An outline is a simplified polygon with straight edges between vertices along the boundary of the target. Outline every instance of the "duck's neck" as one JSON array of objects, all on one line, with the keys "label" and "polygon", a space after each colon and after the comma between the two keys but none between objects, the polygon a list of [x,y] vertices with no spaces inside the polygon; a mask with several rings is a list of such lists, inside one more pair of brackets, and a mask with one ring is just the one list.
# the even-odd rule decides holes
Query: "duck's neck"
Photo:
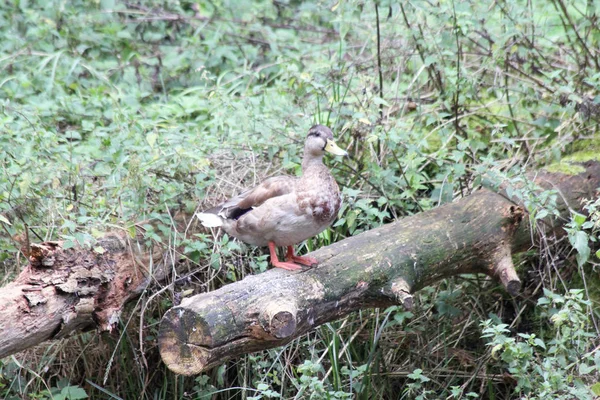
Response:
[{"label": "duck's neck", "polygon": [[313,168],[317,168],[324,165],[323,162],[323,155],[313,155],[309,154],[304,156],[302,163],[302,167],[303,175],[309,169]]}]

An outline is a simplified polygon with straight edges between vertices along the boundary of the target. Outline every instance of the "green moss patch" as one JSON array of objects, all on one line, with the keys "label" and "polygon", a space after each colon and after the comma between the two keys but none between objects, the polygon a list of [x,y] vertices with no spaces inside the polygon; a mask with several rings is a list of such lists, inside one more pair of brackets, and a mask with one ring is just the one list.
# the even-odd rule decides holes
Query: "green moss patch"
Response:
[{"label": "green moss patch", "polygon": [[569,162],[563,160],[563,161],[559,163],[555,163],[551,165],[544,167],[548,172],[556,173],[560,173],[568,175],[576,175],[585,171],[585,169],[580,165],[576,164],[572,164]]}]

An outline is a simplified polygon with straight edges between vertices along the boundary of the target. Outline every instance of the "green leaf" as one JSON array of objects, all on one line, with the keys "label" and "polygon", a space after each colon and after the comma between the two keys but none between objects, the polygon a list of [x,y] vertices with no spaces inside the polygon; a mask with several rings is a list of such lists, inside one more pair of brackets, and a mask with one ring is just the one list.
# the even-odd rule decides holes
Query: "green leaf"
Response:
[{"label": "green leaf", "polygon": [[0,214],[0,222],[2,222],[8,224],[10,227],[11,223],[10,222],[4,215]]},{"label": "green leaf", "polygon": [[537,213],[535,215],[535,219],[538,220],[543,219],[548,216],[548,210],[543,208],[541,209],[539,209]]},{"label": "green leaf", "polygon": [[594,394],[594,395],[599,396],[600,396],[600,382],[596,382],[598,383],[593,384],[590,388]]},{"label": "green leaf", "polygon": [[67,386],[62,389],[61,394],[65,396],[66,399],[73,400],[77,400],[84,399],[88,398],[88,396],[84,389],[77,386]]},{"label": "green leaf", "polygon": [[146,139],[148,143],[151,148],[154,148],[154,146],[158,137],[159,136],[155,133],[151,133],[146,136]]},{"label": "green leaf", "polygon": [[130,238],[135,238],[137,233],[136,226],[134,225],[129,225],[127,228],[127,232]]},{"label": "green leaf", "polygon": [[596,370],[596,367],[594,366],[590,366],[584,363],[580,363],[582,364],[579,364],[579,374],[582,375],[587,375]]},{"label": "green leaf", "polygon": [[492,348],[491,353],[492,357],[496,359],[498,357],[497,353],[502,350],[503,346],[502,344],[497,344]]},{"label": "green leaf", "polygon": [[413,317],[413,315],[411,312],[407,311],[400,311],[402,312],[397,312],[394,316],[394,321],[395,321],[399,324],[403,324],[406,319],[409,319]]},{"label": "green leaf", "polygon": [[225,381],[226,365],[221,365],[217,370],[217,378],[218,384],[219,386],[223,386]]},{"label": "green leaf", "polygon": [[99,254],[103,254],[105,253],[105,249],[101,246],[96,246],[93,248],[94,252],[95,252]]},{"label": "green leaf", "polygon": [[355,225],[356,220],[358,215],[357,212],[359,212],[354,210],[350,212],[349,212],[346,217],[347,225],[349,228],[353,228]]},{"label": "green leaf", "polygon": [[109,11],[114,9],[115,5],[115,0],[101,0],[100,3],[101,9],[104,11]]},{"label": "green leaf", "polygon": [[590,253],[590,248],[588,242],[589,238],[587,233],[583,231],[577,231],[569,235],[569,239],[571,244],[577,251],[577,261],[579,266],[582,266],[589,259]]},{"label": "green leaf", "polygon": [[538,299],[537,304],[538,305],[543,305],[550,304],[550,300],[546,297],[542,297]]},{"label": "green leaf", "polygon": [[576,212],[573,212],[572,218],[576,225],[576,226],[580,228],[586,220],[586,216]]},{"label": "green leaf", "polygon": [[31,173],[26,172],[21,175],[21,180],[18,185],[19,187],[21,196],[25,196],[29,189],[32,181]]}]

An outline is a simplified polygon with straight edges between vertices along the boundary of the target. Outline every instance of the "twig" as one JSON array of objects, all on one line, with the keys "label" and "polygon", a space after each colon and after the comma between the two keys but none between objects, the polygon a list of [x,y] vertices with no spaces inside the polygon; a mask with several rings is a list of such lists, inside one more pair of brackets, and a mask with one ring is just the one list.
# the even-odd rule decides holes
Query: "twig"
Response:
[{"label": "twig", "polygon": [[[408,188],[412,190],[412,188],[406,176],[403,168],[397,156],[395,151],[392,150],[392,154],[396,162],[401,174],[405,181]],[[411,197],[416,204],[420,211],[422,212],[424,211],[418,200],[414,195],[415,194],[411,194]]]},{"label": "twig", "polygon": [[460,130],[460,125],[458,116],[459,114],[459,104],[460,82],[460,71],[461,65],[460,61],[461,57],[461,49],[459,37],[459,32],[455,7],[454,0],[452,3],[453,11],[454,29],[457,49],[456,50],[457,53],[456,58],[456,87],[455,92],[453,97],[454,109],[454,113],[455,117],[454,122],[456,135],[459,136]]},{"label": "twig", "polygon": [[[376,22],[377,38],[377,60],[379,80],[379,95],[380,99],[383,99],[383,79],[381,59],[381,47],[380,24],[380,20],[379,16],[378,5],[375,1]],[[380,118],[384,117],[383,116],[383,105],[381,102],[379,105],[379,110]],[[378,149],[381,151],[381,148]]]},{"label": "twig", "polygon": [[[434,83],[441,95],[445,94],[444,93],[444,89],[441,80],[440,75],[436,74],[431,65],[428,65],[427,68],[428,74],[430,78]],[[426,64],[425,59],[424,53],[422,48],[414,34],[411,34],[416,48],[418,53],[421,60],[424,65]],[[412,27],[406,15],[402,2],[399,3],[399,4],[403,17],[405,23],[408,29],[412,31]]]},{"label": "twig", "polygon": [[567,10],[563,0],[556,0],[563,14],[569,23],[575,35],[581,46],[594,63],[596,67],[596,69],[600,69],[600,65],[596,57],[592,53],[584,41],[579,34],[578,29],[573,22]]}]

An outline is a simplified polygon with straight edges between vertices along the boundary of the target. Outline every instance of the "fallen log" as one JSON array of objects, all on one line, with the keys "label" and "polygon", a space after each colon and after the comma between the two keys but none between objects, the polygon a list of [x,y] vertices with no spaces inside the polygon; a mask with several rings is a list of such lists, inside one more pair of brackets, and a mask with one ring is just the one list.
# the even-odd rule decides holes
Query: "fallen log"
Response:
[{"label": "fallen log", "polygon": [[[188,298],[165,314],[160,324],[159,343],[160,353],[167,366],[176,373],[187,375],[197,374],[238,355],[280,346],[326,322],[338,319],[358,309],[401,304],[409,309],[412,305],[412,293],[445,277],[468,273],[482,273],[499,280],[509,293],[516,294],[520,288],[520,281],[513,265],[512,255],[533,246],[528,215],[523,207],[505,195],[484,189],[453,203],[362,233],[311,253],[321,262],[318,267],[297,272],[274,269],[242,280],[213,291]],[[569,220],[570,210],[581,211],[582,199],[595,197],[595,191],[600,185],[600,163],[592,161],[581,164],[585,171],[573,175],[540,171],[534,180],[541,188],[558,190],[561,218],[542,220],[549,230],[562,235],[562,223]]]},{"label": "fallen log", "polygon": [[[30,262],[14,281],[0,289],[0,359],[48,340],[64,338],[72,334],[94,329],[110,332],[117,323],[125,304],[139,296],[151,279],[161,279],[165,274],[162,268],[163,252],[158,249],[148,253],[136,251],[137,246],[131,246],[130,242],[136,242],[124,232],[107,234],[96,242],[95,249],[63,248],[63,242],[46,242],[24,246],[22,250]],[[148,271],[149,263],[155,266],[154,272]]]}]

